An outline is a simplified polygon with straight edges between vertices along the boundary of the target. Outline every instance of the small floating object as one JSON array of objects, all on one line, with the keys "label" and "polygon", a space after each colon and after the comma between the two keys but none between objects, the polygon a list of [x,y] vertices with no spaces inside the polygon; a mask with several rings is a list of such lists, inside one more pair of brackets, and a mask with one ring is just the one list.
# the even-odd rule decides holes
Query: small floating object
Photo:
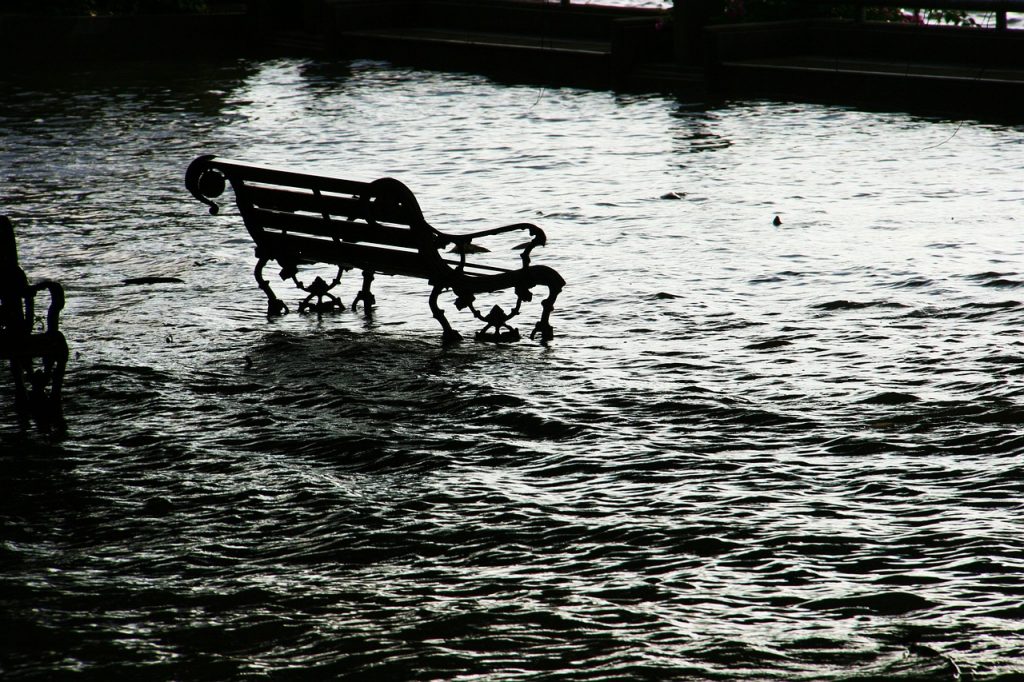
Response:
[{"label": "small floating object", "polygon": [[146,277],[130,278],[122,280],[123,285],[146,285],[166,283],[185,283],[182,279],[175,277],[147,276]]},{"label": "small floating object", "polygon": [[778,215],[776,215],[772,222],[775,227],[779,226],[783,223]]},{"label": "small floating object", "polygon": [[662,195],[660,198],[664,200],[681,200],[686,194],[685,192],[679,193],[671,191]]}]

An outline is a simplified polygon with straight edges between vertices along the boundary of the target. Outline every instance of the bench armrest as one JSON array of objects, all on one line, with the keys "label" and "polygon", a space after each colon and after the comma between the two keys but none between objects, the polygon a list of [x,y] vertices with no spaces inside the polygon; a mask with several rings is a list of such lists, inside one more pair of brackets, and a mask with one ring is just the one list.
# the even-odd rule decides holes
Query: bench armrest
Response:
[{"label": "bench armrest", "polygon": [[438,232],[438,248],[442,248],[449,243],[456,246],[461,256],[461,264],[465,265],[466,248],[474,239],[521,230],[525,230],[529,232],[531,240],[515,248],[523,248],[522,258],[524,267],[529,266],[530,262],[530,254],[535,247],[546,245],[546,236],[542,229],[531,223],[517,223],[470,233],[455,235]]},{"label": "bench armrest", "polygon": [[26,316],[30,322],[34,316],[34,298],[36,294],[44,290],[48,291],[50,300],[47,312],[46,333],[56,333],[59,328],[59,315],[65,305],[65,294],[62,285],[55,281],[43,280],[29,286],[26,293]]}]

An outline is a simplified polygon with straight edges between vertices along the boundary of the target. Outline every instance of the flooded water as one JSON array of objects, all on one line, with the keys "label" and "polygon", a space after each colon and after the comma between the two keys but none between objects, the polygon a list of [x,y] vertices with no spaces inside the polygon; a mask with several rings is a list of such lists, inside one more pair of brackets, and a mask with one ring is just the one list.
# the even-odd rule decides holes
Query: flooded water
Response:
[{"label": "flooded water", "polygon": [[[662,97],[496,84],[483,77],[412,70],[371,62],[286,60],[85,66],[62,73],[0,76],[0,190],[30,276],[58,278],[69,292],[63,324],[73,350],[66,391],[68,434],[62,441],[19,429],[9,408],[0,428],[2,676],[37,680],[79,671],[92,679],[602,679],[1009,680],[1024,677],[1024,505],[1024,181],[1023,129],[816,105],[740,101],[711,105]],[[267,320],[249,239],[232,205],[214,218],[183,189],[184,168],[202,152],[367,180],[394,175],[413,188],[433,225],[454,232],[532,220],[549,235],[533,261],[555,267],[568,283],[553,314],[554,342],[442,347],[422,281],[379,277],[373,319],[354,312]],[[480,325],[447,303],[450,320],[467,336]],[[177,277],[183,282],[128,287],[124,278]],[[355,295],[360,279],[347,276],[344,299]]]}]

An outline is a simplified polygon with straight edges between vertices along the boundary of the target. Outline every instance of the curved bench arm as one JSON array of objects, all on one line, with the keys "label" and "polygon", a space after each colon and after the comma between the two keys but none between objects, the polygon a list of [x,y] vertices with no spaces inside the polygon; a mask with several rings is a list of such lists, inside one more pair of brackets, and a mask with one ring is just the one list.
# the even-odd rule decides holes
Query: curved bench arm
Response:
[{"label": "curved bench arm", "polygon": [[213,199],[221,195],[225,188],[225,177],[222,171],[214,167],[215,155],[202,155],[192,161],[186,171],[185,184],[190,193],[197,199],[208,206],[210,214],[215,215],[219,212],[219,206]]},{"label": "curved bench arm", "polygon": [[26,315],[30,325],[34,315],[34,295],[41,291],[48,290],[50,301],[47,312],[46,333],[56,333],[59,329],[59,315],[65,305],[65,293],[62,285],[55,281],[43,280],[28,286],[26,298]]},{"label": "curved bench arm", "polygon": [[475,232],[456,235],[438,232],[438,249],[448,244],[452,244],[457,247],[461,257],[461,264],[465,265],[466,248],[474,239],[521,230],[527,230],[531,237],[531,241],[517,247],[523,249],[522,259],[524,268],[530,265],[530,254],[535,247],[546,245],[546,236],[541,228],[531,223],[517,223]]}]

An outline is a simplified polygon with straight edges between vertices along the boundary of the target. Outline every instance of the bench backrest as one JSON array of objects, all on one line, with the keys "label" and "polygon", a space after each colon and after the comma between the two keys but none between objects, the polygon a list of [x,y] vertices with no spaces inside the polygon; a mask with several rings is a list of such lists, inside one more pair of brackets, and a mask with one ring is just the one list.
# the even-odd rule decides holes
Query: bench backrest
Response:
[{"label": "bench backrest", "polygon": [[[29,332],[32,324],[31,309],[27,313],[25,307],[29,288],[26,275],[19,263],[14,229],[10,220],[5,216],[0,216],[0,332],[7,334],[24,334]],[[31,307],[31,301],[27,304]]]},{"label": "bench backrest", "polygon": [[186,186],[195,197],[209,206],[212,214],[219,211],[214,199],[224,191],[226,181],[232,185],[237,205],[260,256],[277,260],[287,272],[303,262],[324,262],[371,270],[385,274],[400,274],[428,278],[448,271],[448,266],[437,252],[439,233],[426,222],[413,193],[402,182],[387,178],[368,183],[276,169],[209,156],[201,156],[191,163],[186,174]]}]

